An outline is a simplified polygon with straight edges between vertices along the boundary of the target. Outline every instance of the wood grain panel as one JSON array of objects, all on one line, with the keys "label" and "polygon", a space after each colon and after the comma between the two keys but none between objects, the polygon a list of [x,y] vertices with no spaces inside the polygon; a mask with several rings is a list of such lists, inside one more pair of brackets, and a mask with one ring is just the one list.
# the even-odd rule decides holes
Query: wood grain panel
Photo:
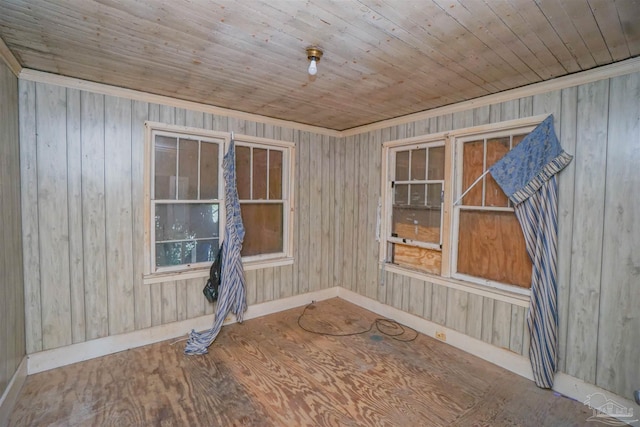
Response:
[{"label": "wood grain panel", "polygon": [[597,334],[601,293],[601,274],[607,144],[607,126],[609,87],[607,80],[578,87],[578,108],[575,162],[574,223],[581,225],[574,228],[572,246],[571,269],[571,296],[569,309],[571,314],[568,320],[567,351],[566,367],[567,373],[591,383],[595,383],[596,379]]},{"label": "wood grain panel", "polygon": [[356,233],[356,246],[353,254],[357,266],[356,271],[356,292],[362,295],[366,295],[367,285],[367,245],[373,236],[367,228],[369,210],[368,207],[369,182],[368,184],[369,152],[370,145],[364,136],[358,136],[358,147],[356,164],[357,176],[356,192],[354,195],[354,203],[357,203],[357,215],[354,220]]},{"label": "wood grain panel", "polygon": [[468,293],[460,290],[449,288],[448,290],[446,312],[445,325],[450,328],[458,331],[464,333],[466,332],[468,308]]},{"label": "wood grain panel", "polygon": [[[567,352],[566,352],[570,294],[571,274],[572,240],[573,228],[575,172],[576,162],[572,161],[558,176],[558,260],[557,281],[558,291],[557,300],[559,316],[559,328],[558,333],[559,355],[558,366],[559,370],[564,371]],[[573,155],[576,151],[577,87],[562,89],[562,107],[561,117],[556,116],[556,120],[560,120],[560,126],[556,127],[563,149]]]},{"label": "wood grain panel", "polygon": [[343,246],[342,254],[343,278],[342,286],[350,290],[355,291],[356,278],[355,273],[355,269],[354,254],[356,254],[354,243],[358,237],[355,233],[356,225],[357,205],[355,204],[356,194],[356,150],[358,147],[355,141],[355,137],[347,137],[344,142],[345,149],[344,168],[344,201]]},{"label": "wood grain panel", "polygon": [[133,258],[132,191],[132,177],[131,101],[120,98],[105,97],[105,206],[106,220],[105,225],[106,237],[108,302],[109,312],[109,334],[115,334],[133,331],[135,327],[135,311],[133,271]]},{"label": "wood grain panel", "polygon": [[320,279],[320,288],[325,289],[329,287],[333,277],[333,259],[330,254],[330,249],[332,246],[332,241],[333,233],[331,233],[332,223],[334,220],[334,210],[332,176],[333,163],[331,157],[331,140],[327,135],[317,136],[315,144],[319,144],[321,149],[321,165],[320,176],[314,189],[316,194],[321,200],[320,216],[319,220],[320,224],[320,267],[318,272]]},{"label": "wood grain panel", "polygon": [[298,225],[297,265],[298,291],[302,293],[307,292],[310,288],[310,257],[316,255],[310,253],[310,236],[312,224],[311,220],[310,203],[310,174],[311,166],[310,153],[311,149],[310,144],[310,135],[306,132],[301,132],[300,139],[296,153],[299,157],[296,170],[298,174],[298,181],[296,190],[298,211],[297,219]]},{"label": "wood grain panel", "polygon": [[441,270],[441,252],[436,250],[417,247],[400,244],[393,244],[393,259],[394,263],[403,266],[414,268],[434,274],[440,274]]},{"label": "wood grain panel", "polygon": [[144,185],[144,166],[144,146],[145,130],[144,123],[149,117],[150,105],[144,102],[134,101],[132,105],[131,134],[131,194],[132,224],[132,268],[135,305],[135,326],[137,330],[151,326],[151,303],[150,286],[143,284],[142,277],[144,273],[144,266],[146,261],[144,255]]},{"label": "wood grain panel", "polygon": [[43,348],[48,349],[72,344],[71,323],[69,261],[69,225],[67,211],[67,175],[66,160],[67,156],[66,133],[66,90],[61,87],[36,84],[36,110],[41,112],[36,119],[36,129],[38,129],[37,144],[38,199],[39,211],[38,223],[40,234],[40,269],[48,273],[41,276],[41,297],[44,302],[42,306],[42,326]]},{"label": "wood grain panel", "polygon": [[640,316],[638,312],[640,305],[640,294],[637,289],[640,278],[640,240],[628,236],[640,236],[640,223],[637,218],[640,211],[640,199],[637,194],[640,178],[637,167],[640,163],[640,123],[638,119],[640,115],[640,73],[611,79],[608,128],[607,135],[605,205],[602,256],[601,290],[598,338],[596,384],[606,389],[615,391],[622,396],[631,396],[640,383],[640,373],[637,367],[637,350],[640,346]]},{"label": "wood grain panel", "polygon": [[[0,136],[0,205],[0,218],[2,222],[0,233],[0,340],[0,394],[4,395],[5,390],[18,368],[26,352],[25,331],[25,288],[23,264],[23,250],[20,189],[21,183],[19,134],[20,130],[19,113],[19,97],[18,80],[5,64],[0,64],[0,105],[0,128],[3,132]],[[6,417],[0,416],[0,423],[6,422]],[[8,407],[9,400],[4,400],[4,406]]]},{"label": "wood grain panel", "polygon": [[328,213],[328,209],[323,211],[322,169],[329,166],[323,163],[323,150],[321,137],[313,135],[307,133],[309,162],[308,175],[308,193],[309,197],[308,204],[303,205],[307,208],[307,213],[302,212],[302,215],[309,217],[308,228],[308,240],[307,244],[308,268],[307,272],[309,285],[308,290],[311,291],[319,290],[322,286],[322,277],[326,272],[326,264],[323,264],[323,260],[326,261],[322,253],[324,234],[322,217]]},{"label": "wood grain panel", "polygon": [[[19,87],[20,165],[23,261],[25,266],[39,266],[40,260],[38,218],[39,214],[38,199],[37,151],[36,102],[36,83],[19,80]],[[42,351],[42,307],[40,287],[40,268],[24,268],[25,303],[25,325],[26,349],[28,353]]]},{"label": "wood grain panel", "polygon": [[84,277],[84,261],[82,228],[78,225],[82,224],[82,136],[80,131],[81,113],[80,91],[72,89],[67,89],[67,151],[68,201],[69,241],[69,263],[70,285],[72,342],[76,343],[86,341],[86,325]]}]

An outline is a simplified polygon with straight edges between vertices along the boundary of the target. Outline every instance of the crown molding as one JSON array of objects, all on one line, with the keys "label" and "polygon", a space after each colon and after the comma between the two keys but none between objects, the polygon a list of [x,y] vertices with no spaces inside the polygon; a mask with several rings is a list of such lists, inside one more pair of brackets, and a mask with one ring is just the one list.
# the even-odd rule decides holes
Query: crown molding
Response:
[{"label": "crown molding", "polygon": [[353,128],[342,131],[342,137],[347,137],[394,126],[402,125],[413,122],[453,113],[460,112],[475,108],[540,94],[623,75],[640,72],[640,56],[630,59],[580,72],[533,84],[453,104],[374,123]]},{"label": "crown molding", "polygon": [[146,102],[159,104],[217,115],[282,127],[334,137],[341,137],[341,132],[331,129],[263,116],[255,114],[174,98],[110,85],[26,68],[22,68],[18,78],[25,80],[61,86],[69,88],[87,91],[104,95],[113,96]]},{"label": "crown molding", "polygon": [[0,57],[6,64],[11,70],[16,77],[18,77],[23,69],[19,62],[0,36]]}]

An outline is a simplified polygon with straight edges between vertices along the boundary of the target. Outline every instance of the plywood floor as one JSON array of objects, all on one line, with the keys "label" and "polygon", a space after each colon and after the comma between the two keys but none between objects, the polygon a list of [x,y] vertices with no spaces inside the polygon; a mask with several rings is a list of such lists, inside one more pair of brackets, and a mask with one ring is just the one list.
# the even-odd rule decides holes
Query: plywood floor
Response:
[{"label": "plywood floor", "polygon": [[[302,330],[296,323],[303,307],[225,327],[206,356],[184,356],[183,344],[160,343],[29,376],[10,420],[12,426],[311,426],[585,426],[592,412],[582,404],[537,388],[532,382],[424,335],[411,342],[399,342],[374,330],[361,335],[341,337],[315,335]],[[332,332],[352,332],[368,328],[377,315],[336,298],[311,305],[301,322],[305,327]],[[410,331],[402,337],[412,338]]]}]

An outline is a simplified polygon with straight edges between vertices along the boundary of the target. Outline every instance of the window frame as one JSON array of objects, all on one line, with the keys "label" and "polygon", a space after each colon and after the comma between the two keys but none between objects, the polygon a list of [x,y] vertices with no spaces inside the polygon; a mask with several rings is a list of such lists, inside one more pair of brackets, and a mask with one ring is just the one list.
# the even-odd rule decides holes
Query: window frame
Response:
[{"label": "window frame", "polygon": [[[161,282],[175,278],[187,279],[207,276],[211,263],[183,264],[176,266],[156,268],[155,263],[155,236],[153,232],[155,202],[152,198],[155,172],[154,150],[156,134],[160,134],[195,139],[218,140],[220,144],[218,173],[219,191],[218,195],[219,211],[219,243],[225,239],[224,229],[226,220],[225,201],[225,190],[223,174],[223,159],[228,150],[232,137],[237,145],[251,144],[265,148],[282,151],[283,155],[282,178],[283,182],[282,197],[287,196],[283,208],[283,251],[275,254],[263,254],[242,258],[243,264],[246,270],[265,268],[293,264],[294,193],[295,183],[295,143],[270,139],[183,126],[150,121],[145,121],[145,136],[143,181],[144,191],[143,224],[144,250],[143,283],[148,284]],[[176,203],[204,203],[199,200],[176,200]]]},{"label": "window frame", "polygon": [[275,202],[272,202],[268,199],[269,193],[267,186],[267,199],[244,200],[240,200],[241,208],[243,203],[255,204],[262,203],[279,203],[281,199],[283,205],[283,250],[279,252],[267,254],[262,254],[243,257],[243,262],[259,264],[274,260],[288,259],[293,257],[292,251],[293,245],[293,230],[294,212],[293,205],[295,144],[284,141],[280,141],[259,137],[253,137],[245,135],[235,135],[234,140],[236,148],[241,146],[280,151],[282,152],[282,198]]},{"label": "window frame", "polygon": [[[450,267],[450,277],[468,282],[508,291],[521,294],[529,294],[530,289],[519,286],[458,272],[458,252],[460,217],[460,212],[464,210],[473,211],[506,212],[516,212],[509,199],[507,207],[484,206],[486,195],[483,187],[482,198],[483,206],[462,205],[462,195],[468,188],[462,188],[463,179],[464,144],[473,141],[484,140],[484,158],[485,164],[482,168],[486,168],[486,141],[509,136],[511,143],[514,136],[528,134],[535,129],[536,125],[511,126],[492,130],[481,131],[460,136],[451,136],[451,143],[454,148],[454,163],[453,196],[451,226]],[[484,179],[475,185],[484,185]]]},{"label": "window frame", "polygon": [[[387,269],[403,275],[429,280],[458,289],[464,289],[477,294],[504,295],[500,298],[524,298],[530,295],[530,289],[467,275],[457,272],[457,256],[460,207],[453,205],[462,192],[462,173],[460,152],[463,142],[486,137],[489,138],[506,134],[529,133],[548,116],[539,115],[529,117],[435,133],[399,140],[389,141],[382,144],[381,173],[381,204],[379,216],[379,262],[382,269]],[[394,163],[391,158],[391,150],[400,147],[410,148],[422,144],[434,143],[438,141],[444,141],[445,152],[444,189],[441,229],[441,271],[439,275],[422,270],[392,263],[390,243],[397,243],[388,238],[391,234],[393,201],[391,183]],[[513,211],[513,207],[497,209]],[[428,247],[433,251],[437,248]]]}]

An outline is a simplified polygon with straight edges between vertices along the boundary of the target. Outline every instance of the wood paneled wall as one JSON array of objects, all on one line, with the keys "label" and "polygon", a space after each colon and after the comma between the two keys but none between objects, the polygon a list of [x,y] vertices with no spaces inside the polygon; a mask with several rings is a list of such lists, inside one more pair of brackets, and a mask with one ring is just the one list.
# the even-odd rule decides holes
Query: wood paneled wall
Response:
[{"label": "wood paneled wall", "polygon": [[575,156],[573,161],[559,176],[559,265],[560,371],[631,399],[633,390],[640,388],[640,371],[637,364],[637,352],[640,347],[640,222],[640,199],[637,195],[640,180],[640,72],[551,92],[419,121],[349,137],[338,149],[336,162],[344,162],[338,171],[336,193],[343,207],[336,207],[336,224],[342,243],[342,270],[336,280],[345,287],[479,339],[524,355],[528,354],[524,308],[429,282],[387,272],[379,276],[374,228],[377,202],[380,190],[380,166],[381,142],[542,114],[554,114],[557,133],[565,150]]},{"label": "wood paneled wall", "polygon": [[24,293],[21,224],[20,179],[18,110],[18,80],[4,62],[0,61],[0,396],[4,393],[25,354],[24,307]]},{"label": "wood paneled wall", "polygon": [[144,124],[145,120],[296,142],[296,163],[294,252],[295,265],[246,271],[248,304],[254,304],[333,286],[333,193],[322,188],[333,188],[333,165],[331,157],[336,145],[336,138],[280,127],[88,92],[20,79],[21,164],[24,184],[22,193],[25,206],[23,224],[25,268],[27,349],[30,353],[213,313],[213,306],[207,303],[202,293],[205,279],[177,280],[143,285],[143,190]]}]

